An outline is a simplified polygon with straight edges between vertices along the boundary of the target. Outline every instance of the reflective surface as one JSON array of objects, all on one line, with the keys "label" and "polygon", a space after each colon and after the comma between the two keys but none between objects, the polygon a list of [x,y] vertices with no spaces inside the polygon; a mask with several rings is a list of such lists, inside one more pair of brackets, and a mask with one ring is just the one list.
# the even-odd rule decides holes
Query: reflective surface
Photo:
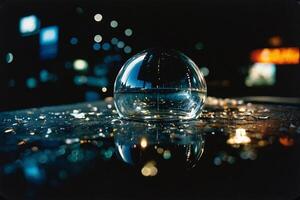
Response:
[{"label": "reflective surface", "polygon": [[128,123],[123,121],[116,130],[115,139],[116,148],[119,156],[124,162],[138,167],[144,176],[153,176],[160,172],[158,169],[162,169],[166,170],[165,173],[175,165],[177,169],[188,169],[194,167],[204,151],[204,140],[200,129],[185,123],[176,124],[172,123],[159,124],[141,123],[134,123],[134,127],[132,122]]},{"label": "reflective surface", "polygon": [[204,104],[206,93],[206,84],[202,74],[198,68],[192,60],[183,54],[174,50],[154,49],[148,49],[134,56],[126,62],[120,71],[116,79],[114,88],[115,104],[118,112],[121,117],[126,119],[143,120],[151,121],[154,120],[168,120],[193,119],[198,117]]},{"label": "reflective surface", "polygon": [[104,102],[60,106],[37,109],[30,109],[4,113],[0,113],[0,194],[9,199],[81,199],[89,197],[96,199],[107,198],[139,198],[147,193],[147,198],[164,197],[168,199],[197,197],[203,199],[294,199],[300,195],[300,162],[299,158],[300,148],[300,108],[295,106],[253,104],[234,99],[219,99],[208,96],[205,108],[199,120],[184,122],[152,123],[136,122],[119,120],[117,112],[113,105],[113,99],[108,99]]}]

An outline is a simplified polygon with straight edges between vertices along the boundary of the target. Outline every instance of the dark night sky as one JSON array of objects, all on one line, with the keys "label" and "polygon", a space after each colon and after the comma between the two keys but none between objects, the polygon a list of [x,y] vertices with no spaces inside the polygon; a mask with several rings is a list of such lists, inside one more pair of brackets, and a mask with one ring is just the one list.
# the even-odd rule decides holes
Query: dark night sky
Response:
[{"label": "dark night sky", "polygon": [[[241,2],[236,0],[226,1],[217,0],[211,1],[160,1],[156,0],[146,1],[129,0],[125,1],[116,0],[112,1],[32,1],[1,1],[0,12],[0,45],[1,67],[0,72],[1,80],[0,85],[1,110],[35,106],[76,102],[90,100],[86,96],[86,91],[99,92],[102,87],[88,86],[78,86],[74,84],[73,80],[76,75],[94,76],[93,71],[94,66],[102,63],[106,56],[120,55],[121,60],[109,66],[107,93],[99,95],[99,99],[112,95],[112,88],[114,79],[121,66],[128,58],[141,50],[156,46],[162,46],[180,50],[193,59],[200,68],[205,66],[210,70],[210,74],[206,78],[208,85],[208,94],[218,96],[250,96],[254,95],[287,96],[300,96],[299,82],[300,68],[299,64],[291,66],[277,66],[276,82],[275,86],[247,88],[244,83],[251,62],[249,56],[252,50],[260,48],[269,48],[268,38],[279,35],[282,39],[282,47],[300,46],[300,3],[295,0],[255,0]],[[59,26],[59,36],[58,55],[53,59],[44,61],[39,58],[39,49],[38,34],[28,37],[21,37],[19,31],[19,18],[33,14],[41,20],[41,28],[53,25]],[[103,36],[103,42],[110,41],[111,37],[117,37],[132,47],[133,51],[129,55],[117,50],[95,52],[92,48],[94,35],[99,33]],[[36,89],[28,89],[25,83],[28,77],[38,77],[41,69],[45,69],[55,75],[56,80],[45,83],[38,82]],[[78,58],[87,60],[90,66],[89,71],[84,74],[65,68],[66,64]],[[12,52],[14,56],[14,61],[8,65],[4,60],[8,52]],[[133,37],[124,37],[123,30],[129,27],[134,31]],[[93,16],[100,12],[103,16],[101,23],[95,23]],[[119,22],[119,26],[113,30],[109,26],[109,22],[114,19]],[[79,41],[77,45],[71,46],[69,41],[75,35]],[[195,49],[195,43],[200,42],[204,45],[202,50]]]}]

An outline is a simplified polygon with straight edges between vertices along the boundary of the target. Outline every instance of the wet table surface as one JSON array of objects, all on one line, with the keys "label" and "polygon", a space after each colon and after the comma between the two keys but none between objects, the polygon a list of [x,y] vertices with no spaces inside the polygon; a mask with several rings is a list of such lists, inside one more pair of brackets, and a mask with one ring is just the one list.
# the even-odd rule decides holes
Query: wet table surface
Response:
[{"label": "wet table surface", "polygon": [[4,199],[132,199],[150,198],[163,199],[184,199],[188,198],[205,199],[297,199],[300,195],[300,106],[253,104],[234,99],[220,99],[209,97],[200,119],[194,121],[182,122],[148,123],[119,120],[111,98],[106,101],[49,107],[0,113],[0,192]]}]

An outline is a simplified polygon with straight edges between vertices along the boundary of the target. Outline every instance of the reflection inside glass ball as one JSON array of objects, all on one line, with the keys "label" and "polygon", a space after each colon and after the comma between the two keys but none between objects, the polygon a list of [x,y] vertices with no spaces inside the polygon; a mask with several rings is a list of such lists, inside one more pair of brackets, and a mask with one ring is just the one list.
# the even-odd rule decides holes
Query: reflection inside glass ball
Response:
[{"label": "reflection inside glass ball", "polygon": [[204,139],[199,131],[194,127],[184,127],[155,124],[134,123],[134,125],[124,125],[116,130],[115,138],[115,143],[118,155],[125,163],[138,167],[143,176],[156,176],[158,173],[176,169],[180,170],[185,169],[189,169],[195,166],[201,157],[204,150]]},{"label": "reflection inside glass ball", "polygon": [[206,96],[206,84],[203,76],[196,64],[192,60],[182,53],[174,50],[154,49],[148,49],[134,56],[126,62],[120,71],[116,79],[114,87],[114,96],[116,108],[121,118],[126,119],[153,121],[161,120],[168,121],[187,119],[194,119],[198,117],[204,104]]}]

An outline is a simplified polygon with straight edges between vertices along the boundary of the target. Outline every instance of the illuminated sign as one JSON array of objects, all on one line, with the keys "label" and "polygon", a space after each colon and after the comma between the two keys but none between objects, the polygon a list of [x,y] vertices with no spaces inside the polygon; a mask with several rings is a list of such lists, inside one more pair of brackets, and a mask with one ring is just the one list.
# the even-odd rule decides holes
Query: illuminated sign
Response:
[{"label": "illuminated sign", "polygon": [[250,87],[255,86],[270,86],[275,84],[276,80],[276,67],[274,64],[270,63],[254,63],[250,68],[248,74],[248,75],[245,80],[245,82],[246,86]]},{"label": "illuminated sign", "polygon": [[25,36],[33,34],[37,32],[40,26],[40,23],[38,18],[34,15],[29,15],[31,16],[27,16],[20,19],[19,26],[19,30],[22,35]]},{"label": "illuminated sign", "polygon": [[283,64],[299,64],[300,55],[299,48],[295,47],[292,47],[288,48],[275,48],[269,49],[269,48],[254,50],[251,54],[251,60],[254,62],[264,63]]},{"label": "illuminated sign", "polygon": [[56,44],[58,41],[58,27],[56,26],[51,26],[49,27],[43,28],[40,33],[40,45],[47,45]]},{"label": "illuminated sign", "polygon": [[39,41],[40,45],[40,55],[41,59],[52,59],[56,57],[58,52],[58,46],[59,34],[59,30],[58,26],[50,26],[42,29],[41,28]]}]

